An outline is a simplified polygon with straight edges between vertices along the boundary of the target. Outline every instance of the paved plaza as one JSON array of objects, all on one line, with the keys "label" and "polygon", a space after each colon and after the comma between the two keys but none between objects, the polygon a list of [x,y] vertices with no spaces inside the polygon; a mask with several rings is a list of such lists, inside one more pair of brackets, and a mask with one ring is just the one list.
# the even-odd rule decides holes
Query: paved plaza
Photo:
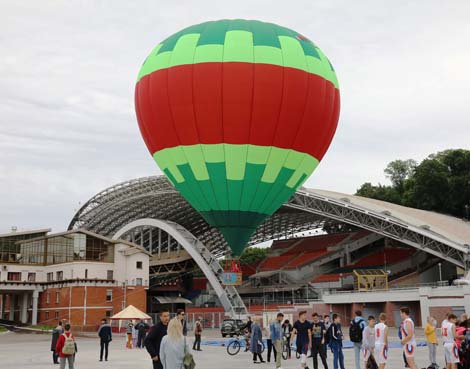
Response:
[{"label": "paved plaza", "polygon": [[[50,335],[40,334],[8,333],[0,334],[0,369],[11,369],[34,368],[41,369],[57,367],[53,365],[50,348]],[[134,349],[130,350],[125,349],[125,337],[116,335],[110,346],[110,356],[108,362],[99,362],[99,341],[91,337],[77,337],[78,351],[76,362],[76,368],[83,368],[92,369],[102,367],[116,369],[127,368],[152,369],[149,357],[145,350]],[[224,346],[213,346],[203,345],[203,352],[195,352],[195,357],[198,369],[218,369],[275,368],[274,363],[253,365],[250,353],[241,352],[235,356],[229,356]],[[389,363],[387,367],[395,369],[403,368],[401,349],[393,348],[389,352]],[[417,362],[419,368],[424,368],[428,364],[426,347],[417,347]],[[346,369],[353,369],[354,354],[352,349],[345,349]],[[283,363],[283,368],[300,368],[299,361],[294,358]],[[211,340],[217,338],[217,332],[206,331],[206,339]],[[443,365],[443,356],[442,347],[438,346],[438,364]],[[328,357],[329,366],[333,369],[331,357],[331,353]],[[310,358],[309,367],[313,368]],[[193,339],[189,337],[190,343]]]}]

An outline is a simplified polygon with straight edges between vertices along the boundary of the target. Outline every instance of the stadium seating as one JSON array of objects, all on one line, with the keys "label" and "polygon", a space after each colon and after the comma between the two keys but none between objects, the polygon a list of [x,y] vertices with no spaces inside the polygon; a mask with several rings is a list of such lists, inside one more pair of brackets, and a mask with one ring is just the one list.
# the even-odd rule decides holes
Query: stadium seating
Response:
[{"label": "stadium seating", "polygon": [[316,236],[305,238],[299,243],[292,248],[285,252],[284,254],[298,254],[302,252],[307,252],[319,250],[323,250],[327,248],[338,244],[343,241],[351,235],[350,233],[340,233],[342,234],[337,234]]},{"label": "stadium seating", "polygon": [[328,254],[328,251],[325,249],[321,250],[308,252],[303,253],[296,257],[287,264],[285,268],[288,269],[294,269],[297,267],[299,267],[310,263],[321,257],[322,257]]},{"label": "stadium seating", "polygon": [[381,266],[385,264],[394,264],[410,257],[415,251],[411,249],[399,248],[385,248],[385,249],[364,257],[358,260],[350,265],[358,268]]},{"label": "stadium seating", "polygon": [[295,257],[295,255],[287,254],[288,255],[284,254],[279,256],[269,257],[262,262],[260,266],[260,271],[266,271],[280,269],[286,265],[291,259]]}]

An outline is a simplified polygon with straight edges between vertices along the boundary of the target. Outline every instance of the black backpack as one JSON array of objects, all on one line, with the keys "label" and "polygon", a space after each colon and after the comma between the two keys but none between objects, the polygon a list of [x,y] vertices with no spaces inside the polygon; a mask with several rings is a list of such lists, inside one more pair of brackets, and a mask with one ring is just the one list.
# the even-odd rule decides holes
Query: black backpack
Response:
[{"label": "black backpack", "polygon": [[333,325],[331,324],[326,331],[325,336],[325,344],[327,345],[331,342],[332,334],[332,327]]},{"label": "black backpack", "polygon": [[354,320],[351,321],[350,326],[349,332],[350,340],[355,343],[362,342],[362,329],[361,324],[363,320],[362,319],[358,321]]}]

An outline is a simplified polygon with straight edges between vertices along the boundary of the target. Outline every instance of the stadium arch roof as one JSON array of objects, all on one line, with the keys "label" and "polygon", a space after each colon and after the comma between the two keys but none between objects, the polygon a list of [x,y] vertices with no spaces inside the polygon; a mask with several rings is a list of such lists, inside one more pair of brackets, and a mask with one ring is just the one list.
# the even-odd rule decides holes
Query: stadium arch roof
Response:
[{"label": "stadium arch roof", "polygon": [[[470,241],[470,223],[453,217],[432,212],[410,208],[377,200],[329,191],[301,188],[277,211],[260,226],[249,242],[250,245],[278,238],[288,238],[299,232],[315,228],[327,223],[346,223],[375,232],[435,255],[465,269],[469,263]],[[82,228],[110,237],[127,224],[142,218],[151,218],[172,221],[184,227],[202,242],[216,257],[224,254],[230,249],[219,231],[211,226],[197,213],[164,176],[155,176],[135,179],[120,183],[104,190],[92,197],[77,211],[69,225],[68,230]]]}]

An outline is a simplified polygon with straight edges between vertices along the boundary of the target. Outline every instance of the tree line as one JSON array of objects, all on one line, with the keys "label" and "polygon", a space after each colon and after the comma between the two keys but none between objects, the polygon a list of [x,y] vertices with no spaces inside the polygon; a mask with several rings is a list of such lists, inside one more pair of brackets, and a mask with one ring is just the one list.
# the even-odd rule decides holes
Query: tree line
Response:
[{"label": "tree line", "polygon": [[357,190],[356,195],[385,201],[410,207],[451,215],[456,217],[469,219],[470,214],[470,151],[462,149],[451,149],[432,154],[419,163],[413,159],[403,160],[395,160],[389,163],[384,171],[391,184],[387,185],[378,184],[374,185],[367,181]]}]

